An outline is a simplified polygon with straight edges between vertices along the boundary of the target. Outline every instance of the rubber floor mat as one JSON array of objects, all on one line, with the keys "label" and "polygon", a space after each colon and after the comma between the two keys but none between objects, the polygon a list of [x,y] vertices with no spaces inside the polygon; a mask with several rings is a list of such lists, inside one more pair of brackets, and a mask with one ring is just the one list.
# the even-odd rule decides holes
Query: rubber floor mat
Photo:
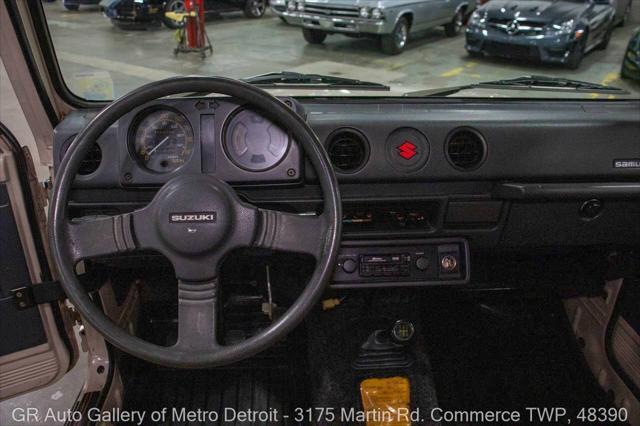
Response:
[{"label": "rubber floor mat", "polygon": [[516,410],[526,415],[526,407],[562,407],[567,409],[568,417],[574,417],[582,407],[611,407],[611,401],[597,383],[582,356],[559,299],[524,299],[517,296],[501,299],[497,294],[483,300],[462,296],[433,300],[423,316],[439,403],[444,410]]},{"label": "rubber floor mat", "polygon": [[[308,334],[308,353],[311,387],[311,403],[313,407],[328,407],[338,412],[363,409],[360,393],[360,383],[367,378],[407,377],[411,385],[411,410],[419,410],[425,419],[432,408],[437,407],[437,399],[432,377],[430,364],[418,324],[421,308],[412,295],[379,293],[376,298],[366,299],[360,296],[349,297],[333,310],[315,313],[307,318]],[[410,320],[416,324],[416,336],[411,346],[411,352],[415,357],[415,362],[408,368],[391,368],[364,370],[354,370],[353,363],[358,357],[362,345],[375,330],[389,328],[399,319]],[[334,421],[320,421],[319,425],[364,425],[364,423],[348,422],[346,416]]]},{"label": "rubber floor mat", "polygon": [[[196,370],[169,370],[145,365],[145,371],[129,383],[125,397],[125,410],[138,410],[147,413],[144,424],[199,425],[294,425],[292,408],[305,405],[303,382],[293,376],[290,370],[282,368],[254,369]],[[152,412],[160,412],[167,409],[164,421],[153,421],[149,418]]]}]

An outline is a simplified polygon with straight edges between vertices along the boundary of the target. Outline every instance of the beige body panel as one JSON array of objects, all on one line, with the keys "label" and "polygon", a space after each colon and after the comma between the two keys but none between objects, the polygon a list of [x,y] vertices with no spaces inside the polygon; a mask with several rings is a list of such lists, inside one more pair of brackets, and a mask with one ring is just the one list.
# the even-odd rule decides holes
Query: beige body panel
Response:
[{"label": "beige body panel", "polygon": [[[612,316],[623,280],[608,281],[605,287],[606,297],[582,297],[567,299],[565,305],[573,330],[577,338],[584,341],[583,353],[589,366],[601,387],[605,390],[613,392],[616,406],[627,409],[630,425],[640,425],[640,403],[616,372],[608,360],[606,349],[606,340],[607,328]],[[636,374],[635,379],[640,381],[640,340],[631,327],[621,322],[615,325],[612,343],[617,359],[625,370]]]},{"label": "beige body panel", "polygon": [[640,388],[640,337],[630,325],[621,317],[615,325],[611,339],[613,354],[635,385]]}]

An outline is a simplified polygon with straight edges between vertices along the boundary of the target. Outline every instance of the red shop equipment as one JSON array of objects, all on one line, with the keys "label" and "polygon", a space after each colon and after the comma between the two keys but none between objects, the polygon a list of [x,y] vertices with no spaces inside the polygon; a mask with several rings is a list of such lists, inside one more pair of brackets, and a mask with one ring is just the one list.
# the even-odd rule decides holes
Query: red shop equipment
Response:
[{"label": "red shop equipment", "polygon": [[206,57],[207,52],[212,53],[213,49],[206,30],[205,23],[205,13],[204,0],[185,0],[185,12],[167,12],[166,16],[174,20],[180,21],[184,23],[183,27],[177,33],[178,44],[174,50],[174,54],[183,53],[199,53],[203,59]]}]

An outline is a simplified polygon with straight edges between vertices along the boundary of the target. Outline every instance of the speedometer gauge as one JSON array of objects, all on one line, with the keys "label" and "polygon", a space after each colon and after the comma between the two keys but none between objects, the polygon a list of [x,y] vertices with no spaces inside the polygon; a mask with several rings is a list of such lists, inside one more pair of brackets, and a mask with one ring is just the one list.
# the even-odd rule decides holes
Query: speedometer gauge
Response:
[{"label": "speedometer gauge", "polygon": [[149,170],[160,173],[172,172],[182,166],[191,156],[193,149],[193,130],[187,119],[181,114],[175,111],[167,109],[156,109],[147,113],[140,119],[132,130],[132,152],[139,164]]},{"label": "speedometer gauge", "polygon": [[254,172],[265,171],[275,166],[284,158],[289,146],[289,138],[286,132],[276,125],[256,112],[244,109],[234,115],[227,126],[224,141],[225,151],[234,164],[243,169]]}]

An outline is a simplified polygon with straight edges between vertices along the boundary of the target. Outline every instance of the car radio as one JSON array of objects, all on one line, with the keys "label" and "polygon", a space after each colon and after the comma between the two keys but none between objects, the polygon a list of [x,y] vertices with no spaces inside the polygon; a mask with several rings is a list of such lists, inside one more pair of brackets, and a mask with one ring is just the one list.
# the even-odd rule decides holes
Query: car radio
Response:
[{"label": "car radio", "polygon": [[382,241],[353,241],[343,242],[336,269],[331,286],[337,288],[386,287],[401,286],[416,286],[440,284],[463,284],[469,282],[469,249],[465,239],[435,239],[433,240],[405,240],[394,243]]},{"label": "car radio", "polygon": [[373,277],[392,276],[396,277],[401,276],[410,276],[410,268],[411,254],[407,253],[403,253],[401,254],[390,254],[386,255],[378,254],[364,254],[359,257],[360,262],[359,271],[359,275],[362,277]]}]

